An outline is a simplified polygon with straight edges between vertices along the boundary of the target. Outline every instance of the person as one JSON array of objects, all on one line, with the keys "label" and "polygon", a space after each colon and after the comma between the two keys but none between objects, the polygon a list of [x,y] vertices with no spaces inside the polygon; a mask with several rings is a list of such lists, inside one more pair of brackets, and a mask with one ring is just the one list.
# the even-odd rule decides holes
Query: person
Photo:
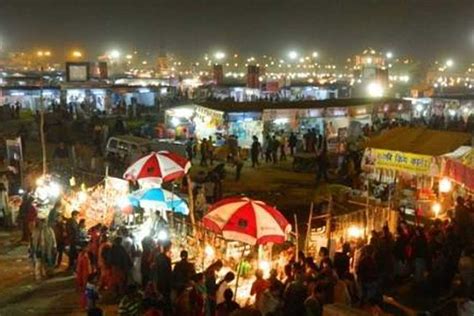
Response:
[{"label": "person", "polygon": [[326,247],[320,247],[320,249],[318,253],[319,261],[319,266],[322,267],[322,264],[324,260],[329,259],[329,249]]},{"label": "person", "polygon": [[79,230],[78,231],[78,244],[79,248],[83,248],[84,246],[88,244],[88,234],[86,228],[85,219],[83,218],[82,217],[79,221],[78,226]]},{"label": "person", "polygon": [[272,141],[270,135],[267,135],[265,139],[264,146],[265,162],[267,163],[272,161]]},{"label": "person", "polygon": [[377,297],[377,268],[376,263],[374,257],[374,245],[366,245],[362,250],[361,257],[357,266],[356,267],[356,271],[359,283],[360,283],[362,292],[362,298],[361,296],[362,303],[366,303],[370,301],[375,301]]},{"label": "person", "polygon": [[132,267],[132,262],[126,251],[122,245],[122,237],[116,237],[110,250],[108,258],[108,263],[110,266],[110,288],[114,291],[116,295],[122,295],[126,288],[127,281],[127,277]]},{"label": "person", "polygon": [[[89,278],[93,273],[93,259],[91,255],[89,245],[81,250],[78,255],[76,267],[76,286],[80,293],[84,293]],[[85,300],[83,303],[86,304]]]},{"label": "person", "polygon": [[238,158],[239,154],[239,145],[238,141],[237,136],[233,135],[230,135],[227,141],[227,143],[229,150],[229,157],[228,157],[230,162],[233,162]]},{"label": "person", "polygon": [[316,284],[312,284],[312,286],[310,286],[310,296],[304,301],[305,313],[306,316],[322,316],[323,314],[323,302],[322,298],[323,292],[322,285],[317,283]]},{"label": "person", "polygon": [[160,250],[155,258],[153,287],[163,306],[163,311],[165,316],[171,315],[171,299],[172,277],[172,269],[171,260],[168,255],[171,245],[170,241],[161,241],[159,246]]},{"label": "person", "polygon": [[281,144],[278,140],[275,135],[272,138],[271,144],[272,156],[272,160],[275,165],[278,161],[278,149],[279,149]]},{"label": "person", "polygon": [[53,153],[53,159],[57,159],[61,160],[68,159],[69,157],[69,152],[64,143],[62,142],[60,142],[58,147],[56,147]]},{"label": "person", "polygon": [[470,241],[472,241],[472,231],[471,216],[469,211],[466,205],[464,198],[459,195],[456,199],[455,212],[455,219],[457,230],[463,244],[469,244]]},{"label": "person", "polygon": [[281,288],[277,283],[270,283],[269,288],[264,291],[261,297],[260,305],[259,310],[262,315],[274,315],[278,313],[278,311],[282,309],[283,305],[281,298],[282,293]]},{"label": "person", "polygon": [[66,221],[64,217],[60,216],[53,227],[52,227],[54,231],[57,245],[57,254],[56,267],[60,267],[65,249],[67,235],[66,234]]},{"label": "person", "polygon": [[213,166],[214,160],[215,159],[214,154],[214,142],[212,136],[209,136],[208,141],[208,157],[210,164],[210,166]]},{"label": "person", "polygon": [[322,145],[322,149],[320,153],[317,157],[317,167],[318,165],[316,179],[318,185],[323,177],[326,182],[329,182],[328,173],[329,160],[328,156],[327,149],[326,145]]},{"label": "person", "polygon": [[111,268],[110,263],[110,251],[113,245],[109,241],[106,233],[103,233],[101,236],[98,255],[98,261],[97,259],[99,274],[99,289],[109,289],[110,287]]},{"label": "person", "polygon": [[138,290],[138,288],[135,284],[131,284],[127,286],[125,294],[121,300],[118,306],[118,316],[138,316],[142,315],[143,306],[142,305],[142,296]]},{"label": "person", "polygon": [[204,273],[198,273],[191,277],[192,285],[191,290],[189,294],[190,306],[192,316],[204,316],[206,311],[205,308],[206,291],[206,287],[204,281]]},{"label": "person", "polygon": [[280,160],[282,161],[286,161],[286,153],[287,139],[285,135],[283,130],[281,131],[280,142]]},{"label": "person", "polygon": [[244,164],[239,157],[238,157],[233,160],[236,170],[236,176],[235,181],[239,181],[241,176],[241,172],[244,165]]},{"label": "person", "polygon": [[142,279],[142,283],[143,287],[147,287],[152,280],[152,273],[153,269],[152,267],[154,262],[156,245],[154,239],[148,236],[142,240],[142,252],[140,266],[141,275]]},{"label": "person", "polygon": [[121,135],[125,134],[125,125],[121,117],[119,116],[116,121],[114,127],[114,131],[116,135]]},{"label": "person", "polygon": [[206,309],[206,315],[214,315],[216,306],[216,291],[217,293],[216,274],[222,269],[223,265],[222,260],[217,260],[208,267],[205,272],[205,284],[207,296]]},{"label": "person", "polygon": [[350,258],[348,254],[350,253],[350,244],[347,242],[343,244],[341,252],[336,252],[334,256],[334,267],[337,274],[340,279],[344,279],[348,276],[350,268]]},{"label": "person", "polygon": [[186,250],[182,250],[180,254],[181,261],[175,264],[173,272],[173,283],[178,295],[183,291],[188,284],[192,277],[195,273],[195,269],[194,265],[188,261],[188,253]]},{"label": "person", "polygon": [[32,240],[31,239],[32,233],[34,228],[35,228],[38,217],[38,213],[36,208],[33,204],[33,198],[31,197],[29,198],[28,198],[25,221],[26,221],[26,228],[28,241]]},{"label": "person", "polygon": [[86,310],[88,311],[92,310],[96,308],[96,303],[99,298],[99,295],[96,284],[96,274],[90,274],[87,279],[87,281],[84,292],[86,301]]},{"label": "person", "polygon": [[284,286],[282,282],[278,279],[278,272],[275,268],[270,271],[270,275],[267,281],[268,281],[269,287],[274,286],[275,286],[278,288],[279,292],[279,296],[281,296],[283,294]]},{"label": "person", "polygon": [[415,269],[414,276],[416,284],[420,284],[424,280],[424,276],[427,268],[428,252],[428,245],[427,240],[422,227],[417,227],[412,244]]},{"label": "person", "polygon": [[291,132],[289,138],[288,142],[290,150],[291,157],[292,156],[294,156],[296,146],[298,141],[296,136],[294,132]]},{"label": "person", "polygon": [[206,166],[206,168],[208,164],[207,163],[209,151],[209,145],[206,138],[203,138],[201,142],[200,150],[201,154],[201,160],[200,165],[202,166]]},{"label": "person", "polygon": [[284,302],[285,302],[283,310],[285,315],[305,315],[304,302],[307,295],[307,290],[304,284],[303,275],[303,270],[299,263],[295,263],[293,269],[294,275],[294,279],[288,286],[284,294]]},{"label": "person", "polygon": [[68,268],[73,270],[75,267],[77,256],[78,255],[77,251],[79,236],[79,226],[78,222],[79,216],[79,212],[74,210],[71,214],[71,218],[67,222],[66,226],[67,238],[67,243],[69,246],[69,254],[68,252],[69,259],[69,263]]},{"label": "person", "polygon": [[48,225],[53,228],[55,227],[60,218],[61,200],[58,200],[53,207],[49,212],[48,217]]},{"label": "person", "polygon": [[29,195],[25,193],[22,197],[22,201],[20,205],[19,210],[18,221],[21,227],[22,231],[22,236],[20,242],[29,242],[28,226],[27,223],[26,219],[29,207],[33,207],[31,204],[32,199]]},{"label": "person", "polygon": [[261,150],[261,145],[257,137],[258,136],[253,136],[253,142],[251,148],[251,153],[252,167],[254,168],[259,165],[259,157]]},{"label": "person", "polygon": [[193,149],[194,145],[194,140],[191,136],[186,143],[185,149],[186,149],[187,156],[188,160],[192,162],[194,151]]},{"label": "person", "polygon": [[7,227],[13,224],[11,214],[9,210],[9,201],[6,187],[5,187],[4,183],[0,183],[0,220],[3,220],[3,224],[6,228]]},{"label": "person", "polygon": [[240,305],[233,300],[233,291],[229,288],[227,288],[223,293],[223,301],[219,304],[217,306],[217,311],[216,316],[228,316],[232,314],[236,310],[240,309]]},{"label": "person", "polygon": [[34,268],[34,272],[36,280],[39,281],[47,276],[49,268],[54,266],[56,255],[56,242],[53,230],[47,225],[45,218],[40,218],[38,222],[32,233],[31,239],[30,250],[31,256],[33,260]]},{"label": "person", "polygon": [[257,269],[255,273],[256,279],[253,283],[251,289],[250,295],[252,296],[255,295],[255,304],[256,308],[260,310],[261,308],[261,298],[263,293],[269,286],[269,285],[268,281],[263,278],[263,272],[261,269]]},{"label": "person", "polygon": [[229,288],[229,283],[231,283],[235,278],[235,274],[232,272],[228,272],[224,277],[219,283],[217,287],[216,298],[216,303],[219,304],[224,302],[225,301],[224,294],[225,290]]}]

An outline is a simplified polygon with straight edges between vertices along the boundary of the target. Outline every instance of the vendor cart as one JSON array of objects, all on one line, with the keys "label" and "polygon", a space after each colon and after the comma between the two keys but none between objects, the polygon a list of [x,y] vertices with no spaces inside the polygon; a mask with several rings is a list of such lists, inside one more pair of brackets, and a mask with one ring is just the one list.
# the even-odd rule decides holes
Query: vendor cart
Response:
[{"label": "vendor cart", "polygon": [[317,158],[316,153],[310,153],[302,152],[300,153],[295,153],[294,157],[293,158],[293,170],[297,172],[315,172],[317,168]]}]

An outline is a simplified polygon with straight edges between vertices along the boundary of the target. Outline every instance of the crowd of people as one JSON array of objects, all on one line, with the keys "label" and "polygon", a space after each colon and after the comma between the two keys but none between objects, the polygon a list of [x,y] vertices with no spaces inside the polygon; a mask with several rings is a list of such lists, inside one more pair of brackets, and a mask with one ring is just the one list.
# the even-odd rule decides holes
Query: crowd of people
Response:
[{"label": "crowd of people", "polygon": [[195,262],[189,258],[186,249],[181,249],[179,262],[172,262],[170,252],[172,244],[170,240],[155,240],[149,237],[139,240],[124,226],[113,228],[98,224],[88,229],[75,210],[67,220],[61,215],[59,202],[53,207],[46,218],[39,218],[30,198],[22,204],[20,220],[23,226],[24,238],[29,241],[36,279],[41,280],[51,275],[54,269],[61,267],[64,252],[68,257],[68,270],[75,273],[76,285],[81,307],[91,315],[100,315],[104,297],[108,295],[117,305],[118,315],[200,315],[204,316],[249,315],[305,315],[312,316],[321,315],[328,304],[364,309],[372,313],[379,313],[384,307],[383,294],[400,284],[411,282],[415,290],[433,298],[447,297],[453,293],[455,283],[464,308],[470,308],[474,299],[473,274],[474,253],[472,233],[474,205],[472,201],[458,198],[454,213],[443,221],[439,219],[426,226],[410,225],[402,219],[393,235],[385,225],[382,231],[372,231],[367,241],[362,238],[344,241],[332,256],[326,247],[321,247],[315,258],[291,247],[285,249],[284,261],[275,261],[268,277],[264,278],[263,271],[256,269],[249,293],[241,294],[253,298],[240,305],[235,300],[234,287],[236,280],[235,270],[244,269],[242,264],[234,266],[224,274],[226,263],[218,259],[199,273]]},{"label": "crowd of people", "polygon": [[20,111],[22,107],[21,103],[17,100],[14,104],[9,103],[3,104],[0,108],[0,120],[5,120],[19,119],[20,117]]}]

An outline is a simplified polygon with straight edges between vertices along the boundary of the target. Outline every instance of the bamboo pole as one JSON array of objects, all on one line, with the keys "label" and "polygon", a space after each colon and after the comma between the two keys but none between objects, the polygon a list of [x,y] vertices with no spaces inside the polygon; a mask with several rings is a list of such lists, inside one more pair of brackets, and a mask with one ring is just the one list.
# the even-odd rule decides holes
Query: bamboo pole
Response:
[{"label": "bamboo pole", "polygon": [[43,88],[43,67],[41,67],[41,71],[40,92],[40,137],[42,152],[42,167],[43,177],[47,172],[47,160],[46,145],[44,129],[44,109]]},{"label": "bamboo pole", "polygon": [[311,202],[309,215],[308,220],[306,237],[305,242],[305,252],[308,252],[308,248],[310,235],[311,230],[312,218],[313,214],[314,204],[315,203]]},{"label": "bamboo pole", "polygon": [[296,238],[296,262],[300,261],[299,260],[299,234],[297,218],[296,213],[294,213],[295,230]]},{"label": "bamboo pole", "polygon": [[189,174],[185,177],[187,177],[188,186],[188,190],[189,208],[189,213],[193,229],[195,229],[195,225],[194,206],[194,201],[192,183],[191,177]]},{"label": "bamboo pole", "polygon": [[329,252],[330,252],[331,242],[331,222],[333,203],[332,195],[331,194],[329,198],[328,209],[328,215],[326,221],[327,247]]},{"label": "bamboo pole", "polygon": [[236,284],[235,289],[234,300],[238,299],[237,298],[239,281],[240,276],[242,268],[243,259],[245,254],[246,246],[248,246],[244,244],[242,251],[241,256],[237,269]]}]

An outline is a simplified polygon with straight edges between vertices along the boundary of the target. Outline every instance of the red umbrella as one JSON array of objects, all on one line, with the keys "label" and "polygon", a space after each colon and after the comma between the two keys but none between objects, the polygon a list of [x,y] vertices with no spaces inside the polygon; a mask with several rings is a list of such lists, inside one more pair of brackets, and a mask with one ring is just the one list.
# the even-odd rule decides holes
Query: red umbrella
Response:
[{"label": "red umbrella", "polygon": [[264,244],[269,242],[278,243],[283,243],[287,233],[291,230],[291,226],[285,218],[277,209],[262,202],[243,197],[236,197],[224,199],[210,207],[210,211],[203,217],[203,223],[205,227],[218,233],[222,233],[223,237],[229,240],[234,240],[243,242],[251,245],[260,244]]},{"label": "red umbrella", "polygon": [[141,158],[131,165],[126,171],[123,176],[124,178],[129,180],[150,179],[160,179],[164,182],[174,180],[183,176],[189,171],[191,164],[186,158],[174,153],[166,151],[161,151],[157,153],[153,152],[148,155]]}]

